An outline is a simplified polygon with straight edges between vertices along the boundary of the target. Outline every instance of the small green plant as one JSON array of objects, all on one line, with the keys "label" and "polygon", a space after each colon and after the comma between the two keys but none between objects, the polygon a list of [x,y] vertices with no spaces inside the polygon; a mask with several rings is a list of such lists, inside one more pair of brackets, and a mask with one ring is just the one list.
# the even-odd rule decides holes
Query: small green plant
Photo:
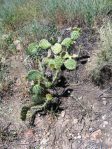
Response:
[{"label": "small green plant", "polygon": [[[53,45],[47,40],[46,39],[42,39],[39,43],[31,43],[26,50],[29,55],[34,57],[35,55],[36,62],[38,65],[38,66],[37,70],[33,70],[29,71],[27,77],[26,77],[28,81],[33,82],[31,83],[32,85],[30,91],[30,92],[32,96],[32,104],[30,105],[26,108],[26,106],[24,107],[23,108],[21,112],[21,119],[24,120],[25,120],[27,113],[28,110],[32,111],[33,115],[37,112],[35,111],[47,110],[50,104],[51,105],[56,101],[54,100],[57,95],[54,92],[58,80],[61,72],[62,72],[62,68],[64,65],[65,69],[72,70],[76,69],[77,65],[76,58],[79,55],[75,55],[75,59],[73,54],[71,54],[71,50],[72,46],[78,38],[80,34],[80,30],[76,28],[76,29],[73,30],[71,34],[71,37],[67,38],[66,38],[60,43],[56,43]],[[43,51],[47,53],[49,52],[51,53],[47,55],[49,56],[38,55]]]}]

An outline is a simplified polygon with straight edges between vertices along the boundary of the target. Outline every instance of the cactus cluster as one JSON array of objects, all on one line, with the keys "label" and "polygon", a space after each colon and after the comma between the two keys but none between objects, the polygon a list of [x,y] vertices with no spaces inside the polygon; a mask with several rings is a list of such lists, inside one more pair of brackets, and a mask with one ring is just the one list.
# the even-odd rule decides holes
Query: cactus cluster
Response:
[{"label": "cactus cluster", "polygon": [[[71,54],[71,50],[75,41],[79,38],[80,34],[80,29],[76,28],[74,28],[70,35],[71,36],[64,39],[59,43],[54,43],[54,45],[51,44],[48,40],[44,39],[37,43],[31,43],[26,50],[27,54],[32,57],[32,56],[36,58],[36,62],[38,67],[37,70],[33,70],[29,71],[27,77],[26,77],[28,81],[33,82],[31,87],[32,103],[33,103],[32,106],[35,106],[35,104],[37,108],[39,104],[39,107],[45,105],[47,108],[46,104],[50,103],[48,102],[52,103],[54,99],[54,93],[50,91],[56,87],[56,82],[59,78],[58,77],[62,70],[62,66],[66,67],[65,68],[65,69],[72,70],[76,69],[77,65],[76,57],[78,57],[78,55],[74,54]],[[42,52],[45,52],[46,50],[46,53],[50,53],[46,56],[44,56],[43,57]],[[23,113],[24,111],[24,106],[23,108]],[[30,109],[29,107],[28,111]]]}]

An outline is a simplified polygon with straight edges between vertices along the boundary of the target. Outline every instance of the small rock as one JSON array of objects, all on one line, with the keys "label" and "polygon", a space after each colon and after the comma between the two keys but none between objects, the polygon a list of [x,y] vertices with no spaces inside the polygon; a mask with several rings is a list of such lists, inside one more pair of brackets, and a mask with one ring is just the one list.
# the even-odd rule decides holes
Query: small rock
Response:
[{"label": "small rock", "polygon": [[77,138],[77,139],[81,139],[82,137],[79,132]]},{"label": "small rock", "polygon": [[104,121],[102,125],[103,128],[107,127],[105,126],[108,125],[108,121]]},{"label": "small rock", "polygon": [[76,138],[78,137],[74,137],[74,140],[78,139]]},{"label": "small rock", "polygon": [[73,136],[72,134],[69,134],[68,139],[71,140],[72,140]]},{"label": "small rock", "polygon": [[92,141],[93,140],[97,140],[101,139],[102,135],[102,133],[100,129],[98,129],[98,130],[92,133],[91,136]]},{"label": "small rock", "polygon": [[104,124],[107,125],[108,125],[108,121],[104,121]]},{"label": "small rock", "polygon": [[[106,100],[105,96],[104,98],[103,96],[102,100]],[[104,94],[103,95],[104,97]]]},{"label": "small rock", "polygon": [[103,115],[102,118],[104,121],[106,119],[106,115]]},{"label": "small rock", "polygon": [[46,135],[48,138],[50,136],[50,132],[49,131]]},{"label": "small rock", "polygon": [[73,29],[70,27],[65,29],[67,30],[65,31],[71,31]]},{"label": "small rock", "polygon": [[16,47],[16,48],[18,51],[22,51],[22,45],[20,44],[19,43]]},{"label": "small rock", "polygon": [[91,60],[92,59],[88,58],[88,62],[91,62]]},{"label": "small rock", "polygon": [[82,137],[80,134],[78,137],[77,135],[77,139],[81,139]]},{"label": "small rock", "polygon": [[95,131],[95,128],[91,127],[90,126],[89,131],[91,133]]},{"label": "small rock", "polygon": [[107,101],[105,100],[103,100],[103,105],[107,105]]},{"label": "small rock", "polygon": [[48,140],[48,139],[43,138],[43,140],[39,143],[42,145],[43,145],[47,144]]},{"label": "small rock", "polygon": [[61,114],[62,119],[65,115],[65,111],[64,110]]},{"label": "small rock", "polygon": [[75,124],[79,123],[78,122],[78,119],[74,119],[73,122]]},{"label": "small rock", "polygon": [[13,42],[16,47],[19,43],[20,45],[20,40],[16,40]]},{"label": "small rock", "polygon": [[5,64],[6,62],[6,60],[3,56],[1,59],[1,63]]},{"label": "small rock", "polygon": [[73,54],[72,56],[73,58],[77,58],[79,56],[77,54]]},{"label": "small rock", "polygon": [[22,51],[23,48],[21,44],[20,40],[16,40],[13,42],[16,47],[16,50],[21,51]]}]

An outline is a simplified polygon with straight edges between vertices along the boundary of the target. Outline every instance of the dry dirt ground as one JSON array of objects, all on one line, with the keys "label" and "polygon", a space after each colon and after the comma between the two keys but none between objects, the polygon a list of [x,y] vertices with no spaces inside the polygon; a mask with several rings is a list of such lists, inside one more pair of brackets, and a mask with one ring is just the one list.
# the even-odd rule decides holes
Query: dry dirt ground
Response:
[{"label": "dry dirt ground", "polygon": [[[44,116],[37,115],[35,121],[35,127],[28,126],[27,122],[22,122],[20,118],[20,112],[23,105],[29,98],[27,91],[27,83],[25,79],[27,72],[25,65],[25,56],[24,52],[19,52],[8,60],[10,64],[10,68],[9,77],[14,82],[11,87],[12,93],[11,95],[7,93],[3,98],[0,104],[0,149],[112,149],[112,92],[111,88],[101,89],[93,84],[91,80],[89,72],[95,61],[95,57],[98,53],[97,48],[97,44],[98,40],[94,40],[96,39],[89,30],[84,30],[85,34],[83,35],[83,39],[81,39],[80,43],[82,42],[84,49],[90,56],[86,64],[79,64],[78,70],[69,74],[65,74],[69,77],[71,84],[69,88],[73,89],[69,97],[65,97],[61,99],[61,107],[63,107],[63,111],[56,116],[53,114],[48,114]],[[89,34],[89,39],[87,38]]]}]

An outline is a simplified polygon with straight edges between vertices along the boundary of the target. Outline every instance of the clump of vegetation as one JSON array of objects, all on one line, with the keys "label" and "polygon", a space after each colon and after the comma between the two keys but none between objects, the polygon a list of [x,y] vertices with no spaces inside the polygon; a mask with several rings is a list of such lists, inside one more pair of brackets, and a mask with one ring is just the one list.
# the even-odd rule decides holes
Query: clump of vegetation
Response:
[{"label": "clump of vegetation", "polygon": [[23,26],[24,23],[30,21],[35,17],[36,13],[37,6],[34,4],[36,4],[35,2],[37,1],[33,1],[27,0],[29,1],[23,0],[4,0],[0,7],[0,19],[1,17],[0,23],[1,21],[4,26],[4,29],[8,31],[14,31],[18,29],[18,28]]},{"label": "clump of vegetation", "polygon": [[93,22],[97,15],[104,14],[109,13],[107,12],[111,9],[112,3],[112,1],[110,0],[64,0],[63,1],[59,0],[48,0],[50,1],[44,0],[32,0],[34,1],[28,0],[3,0],[5,1],[0,1],[0,30],[2,27],[3,31],[7,32],[14,31],[14,32],[26,27],[27,29],[28,25],[26,24],[30,24],[30,28],[32,25],[32,30],[34,27],[34,21],[32,20],[36,20],[37,22],[41,22],[41,21],[44,17],[47,21],[48,20],[53,23],[60,23],[64,24],[63,23],[66,19],[68,22],[75,19],[76,18],[81,19],[79,18],[83,18],[83,21],[88,23],[90,24]]},{"label": "clump of vegetation", "polygon": [[[14,38],[16,38],[21,37],[23,42],[30,41],[28,42],[39,40],[37,39],[47,38],[47,36],[52,37],[55,33],[57,36],[56,25],[60,26],[64,25],[65,21],[67,23],[71,22],[76,19],[86,23],[90,25],[94,22],[96,17],[101,14],[106,14],[111,10],[112,2],[111,0],[62,0],[33,0],[34,1],[28,0],[1,0],[0,3],[0,36],[8,34],[13,34]],[[4,49],[6,49],[6,43],[0,41],[0,47],[1,45],[5,47]],[[9,50],[13,49],[15,52],[14,45],[11,44],[9,48]]]},{"label": "clump of vegetation", "polygon": [[80,21],[80,18],[85,22],[90,25],[94,22],[95,19],[98,15],[105,14],[110,10],[111,10],[112,2],[111,0],[62,0],[48,0],[43,0],[39,1],[40,8],[44,8],[44,11],[42,11],[42,14],[44,14],[44,17],[51,18],[49,19],[53,20],[58,23],[62,23],[66,20],[70,21],[76,18],[78,18]]},{"label": "clump of vegetation", "polygon": [[57,43],[57,42],[52,45],[48,40],[44,39],[40,40],[40,42],[38,43],[31,43],[26,50],[26,51],[30,57],[32,57],[37,64],[37,70],[32,70],[28,72],[27,79],[32,84],[31,86],[30,93],[32,96],[32,103],[28,106],[23,107],[21,113],[21,119],[25,121],[28,109],[31,113],[30,115],[31,117],[31,121],[33,121],[32,119],[37,112],[42,111],[46,111],[51,109],[55,111],[58,109],[59,104],[59,100],[56,100],[60,97],[59,96],[58,92],[56,92],[57,85],[60,78],[60,74],[61,74],[63,70],[62,67],[71,71],[77,68],[77,63],[76,58],[79,56],[75,54],[71,54],[72,48],[73,50],[73,45],[75,42],[80,36],[80,29],[75,27],[71,33],[71,36],[66,38],[59,43]]},{"label": "clump of vegetation", "polygon": [[100,46],[101,52],[99,52],[98,57],[97,63],[97,67],[93,70],[92,75],[93,81],[98,85],[103,86],[103,85],[106,81],[110,80],[110,79],[112,76],[112,66],[111,68],[112,62],[112,41],[111,43],[112,35],[112,23],[111,21],[106,19],[106,20],[100,30]]}]

